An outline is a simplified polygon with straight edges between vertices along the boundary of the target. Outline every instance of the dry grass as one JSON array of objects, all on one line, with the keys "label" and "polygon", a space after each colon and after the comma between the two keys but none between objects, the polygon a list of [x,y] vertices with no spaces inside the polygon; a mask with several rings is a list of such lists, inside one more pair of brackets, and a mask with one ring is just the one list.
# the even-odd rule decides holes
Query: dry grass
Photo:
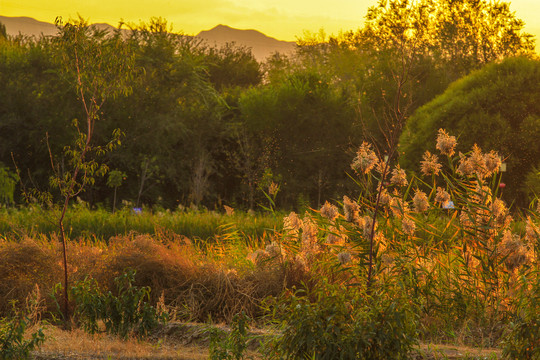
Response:
[{"label": "dry grass", "polygon": [[419,347],[420,353],[427,359],[494,359],[492,360],[500,359],[502,353],[500,349],[486,348],[487,349],[474,348],[463,346],[442,345],[426,344],[421,344]]},{"label": "dry grass", "polygon": [[[124,273],[129,267],[136,270],[135,285],[151,287],[151,302],[156,303],[162,295],[170,310],[175,312],[179,319],[193,321],[206,321],[210,318],[218,322],[229,322],[236,313],[243,311],[251,317],[261,316],[260,302],[269,295],[278,295],[285,287],[300,283],[307,275],[300,270],[290,266],[256,266],[245,258],[251,250],[247,246],[243,248],[234,245],[224,245],[219,250],[217,245],[206,253],[192,244],[188,239],[177,236],[162,236],[158,238],[148,235],[131,234],[110,239],[109,243],[102,242],[92,243],[85,240],[69,242],[68,247],[69,278],[71,285],[87,277],[93,277],[104,290],[116,291],[114,278]],[[61,252],[55,238],[38,240],[26,239],[20,242],[0,240],[0,315],[5,314],[12,308],[10,302],[16,301],[20,306],[38,286],[46,313],[57,310],[53,299],[49,296],[55,284],[61,282],[62,276]],[[234,247],[234,251],[224,247]]]},{"label": "dry grass", "polygon": [[13,302],[23,303],[27,296],[33,292],[37,286],[41,293],[47,293],[61,277],[60,256],[57,256],[54,244],[42,241],[37,241],[27,238],[18,243],[11,242],[4,240],[0,240],[0,314],[5,314],[11,310]]},{"label": "dry grass", "polygon": [[208,359],[208,349],[197,345],[185,345],[165,341],[159,342],[142,341],[134,339],[130,339],[126,341],[122,341],[118,339],[104,334],[90,335],[82,331],[77,329],[69,331],[65,331],[52,326],[45,327],[45,332],[47,339],[40,349],[34,352],[35,358],[40,359],[154,359],[158,360],[166,359],[191,360]]}]

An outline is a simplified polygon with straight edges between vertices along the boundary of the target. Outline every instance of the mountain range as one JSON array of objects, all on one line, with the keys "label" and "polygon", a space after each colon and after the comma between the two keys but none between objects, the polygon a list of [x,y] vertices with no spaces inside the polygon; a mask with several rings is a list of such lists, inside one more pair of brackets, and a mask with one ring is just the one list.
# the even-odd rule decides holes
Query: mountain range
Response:
[{"label": "mountain range", "polygon": [[[202,31],[195,36],[208,43],[208,45],[221,47],[227,43],[234,43],[237,45],[250,48],[255,58],[259,61],[263,61],[269,56],[276,52],[284,54],[293,52],[296,44],[293,42],[278,40],[268,36],[256,30],[245,30],[237,29],[224,25],[219,25],[209,30]],[[12,17],[0,16],[0,22],[6,26],[7,34],[12,36],[20,34],[39,37],[42,34],[46,36],[52,36],[57,33],[57,29],[54,24],[40,21],[29,17]],[[103,23],[93,24],[101,29],[110,30],[115,29],[111,25]]]}]

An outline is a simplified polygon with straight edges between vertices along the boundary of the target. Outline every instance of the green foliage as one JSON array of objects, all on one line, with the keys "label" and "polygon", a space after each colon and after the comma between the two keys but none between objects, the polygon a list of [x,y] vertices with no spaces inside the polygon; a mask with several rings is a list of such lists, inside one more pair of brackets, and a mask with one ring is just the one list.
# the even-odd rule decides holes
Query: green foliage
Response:
[{"label": "green foliage", "polygon": [[19,180],[18,174],[12,172],[7,168],[0,162],[0,201],[7,205],[14,202],[14,195],[15,187]]},{"label": "green foliage", "polygon": [[0,360],[10,360],[29,359],[32,351],[38,348],[45,340],[45,336],[42,329],[40,328],[35,332],[31,334],[30,338],[25,338],[25,333],[30,324],[30,319],[22,312],[15,312],[12,316],[4,318],[0,318]]},{"label": "green foliage", "polygon": [[248,345],[247,343],[250,338],[247,332],[249,330],[248,323],[250,319],[243,311],[233,317],[231,327],[231,332],[227,335],[222,331],[215,328],[210,329],[210,346],[209,351],[211,360],[235,360],[250,359],[244,355]]},{"label": "green foliage", "polygon": [[127,175],[123,172],[118,170],[112,170],[111,172],[110,170],[107,180],[107,186],[112,187],[116,187],[114,188],[121,186],[124,179],[125,180]]},{"label": "green foliage", "polygon": [[209,64],[208,68],[209,74],[209,79],[219,91],[229,87],[245,87],[256,86],[261,82],[262,76],[259,64],[251,52],[250,48],[239,47],[232,44],[228,43],[220,48],[209,48],[206,52],[206,60]]},{"label": "green foliage", "polygon": [[528,196],[528,200],[531,201],[535,199],[540,197],[540,169],[535,165],[527,174],[524,183],[524,191]]},{"label": "green foliage", "polygon": [[407,302],[397,296],[393,299],[386,294],[376,294],[369,295],[353,287],[345,288],[341,285],[324,284],[308,291],[298,291],[284,295],[277,301],[275,313],[276,320],[281,321],[282,334],[270,350],[274,358],[291,359],[408,359],[413,346],[417,343],[417,319]]},{"label": "green foliage", "polygon": [[[260,213],[250,214],[236,210],[232,217],[212,211],[201,210],[169,211],[161,209],[152,210],[145,207],[141,214],[133,214],[132,203],[113,214],[103,209],[92,210],[83,204],[73,205],[66,217],[65,223],[71,239],[79,238],[107,240],[112,237],[120,235],[126,235],[132,232],[144,234],[159,234],[166,230],[182,235],[194,240],[210,241],[217,235],[221,234],[221,227],[232,222],[237,224],[236,228],[246,239],[261,237],[271,229],[280,228],[280,224],[274,217]],[[0,209],[0,235],[18,238],[24,235],[53,234],[57,228],[49,220],[51,216],[50,211],[37,206],[33,206],[25,209]]]},{"label": "green foliage", "polygon": [[337,188],[344,186],[346,179],[343,169],[347,168],[347,160],[346,152],[349,142],[349,138],[355,134],[355,118],[349,103],[352,99],[352,94],[333,87],[330,79],[311,70],[298,70],[282,81],[263,88],[249,90],[238,100],[243,119],[250,133],[264,133],[265,152],[259,152],[260,161],[268,158],[276,164],[269,163],[265,166],[272,169],[274,174],[282,178],[281,196],[277,199],[290,208],[295,202],[299,192],[308,193],[310,198],[320,203],[321,199],[334,197]]},{"label": "green foliage", "polygon": [[83,281],[77,283],[71,288],[71,293],[77,305],[75,311],[75,317],[81,324],[84,330],[92,334],[99,331],[99,320],[103,321],[107,333],[117,335],[125,339],[130,335],[145,336],[161,322],[167,321],[168,317],[167,313],[159,310],[149,304],[150,294],[150,287],[134,287],[135,270],[129,270],[124,274],[114,279],[118,290],[115,296],[112,292],[102,293],[94,279],[87,278]]},{"label": "green foliage", "polygon": [[[21,184],[45,190],[49,187],[51,159],[56,172],[51,195],[45,202],[57,202],[62,189],[69,189],[74,180],[86,181],[93,191],[81,195],[94,206],[100,203],[108,206],[112,193],[102,175],[109,167],[125,170],[127,178],[117,195],[138,205],[159,205],[171,209],[180,204],[202,204],[209,207],[225,203],[252,209],[266,200],[257,192],[265,167],[283,177],[277,206],[294,208],[298,194],[303,193],[313,206],[340,195],[347,187],[345,153],[366,138],[373,138],[378,148],[388,149],[385,133],[392,127],[397,114],[405,119],[417,108],[442,92],[450,82],[487,63],[514,54],[532,54],[532,39],[522,31],[523,23],[511,12],[508,4],[472,0],[416,1],[392,0],[379,2],[368,11],[367,22],[357,30],[328,37],[322,33],[299,40],[296,54],[289,56],[276,54],[264,64],[259,64],[248,49],[229,44],[221,48],[209,47],[195,38],[174,32],[164,19],[155,18],[125,30],[108,33],[89,26],[81,19],[62,24],[56,37],[28,38],[8,37],[0,42],[0,81],[3,85],[0,101],[0,161],[11,164],[11,152],[20,170]],[[492,126],[507,132],[503,119],[486,111],[478,116],[478,127]],[[110,154],[106,144],[112,145],[110,135],[117,129],[123,129],[122,147]],[[523,135],[524,158],[534,157],[536,144]],[[521,134],[537,133],[536,119],[533,115],[520,129]],[[90,141],[103,145],[85,153],[84,145]],[[88,123],[93,129],[92,136],[81,136]],[[75,178],[70,170],[76,167],[81,169]],[[69,125],[75,119],[81,128]],[[397,103],[400,110],[391,109]]]}]

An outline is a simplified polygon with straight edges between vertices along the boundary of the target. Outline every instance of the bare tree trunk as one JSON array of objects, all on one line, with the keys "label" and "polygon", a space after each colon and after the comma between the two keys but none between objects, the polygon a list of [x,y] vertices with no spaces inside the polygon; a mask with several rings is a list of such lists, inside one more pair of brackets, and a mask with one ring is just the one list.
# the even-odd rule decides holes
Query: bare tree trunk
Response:
[{"label": "bare tree trunk", "polygon": [[113,209],[112,213],[114,214],[115,213],[115,209],[117,196],[117,186],[115,186],[114,189],[113,205]]},{"label": "bare tree trunk", "polygon": [[206,152],[203,152],[199,157],[194,166],[192,179],[191,194],[192,201],[197,205],[201,203],[207,191],[208,185],[208,179],[210,175],[210,171],[209,158]]},{"label": "bare tree trunk", "polygon": [[145,182],[147,179],[147,174],[150,160],[148,159],[146,159],[144,165],[144,167],[142,171],[139,189],[136,203],[136,207],[139,207],[140,199],[143,192]]}]

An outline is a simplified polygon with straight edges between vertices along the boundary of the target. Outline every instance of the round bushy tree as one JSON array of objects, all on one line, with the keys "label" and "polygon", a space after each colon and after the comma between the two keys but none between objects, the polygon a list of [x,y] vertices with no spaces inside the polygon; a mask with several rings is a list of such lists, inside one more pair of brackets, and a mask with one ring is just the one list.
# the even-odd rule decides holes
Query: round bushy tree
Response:
[{"label": "round bushy tree", "polygon": [[525,205],[525,194],[524,181],[527,173],[540,162],[540,87],[540,60],[518,57],[507,59],[499,63],[493,63],[455,82],[441,95],[417,110],[407,122],[400,139],[400,161],[403,167],[417,171],[423,153],[426,149],[435,153],[435,140],[438,129],[443,128],[458,137],[458,151],[468,151],[475,143],[485,151],[496,150],[507,160],[507,171],[501,180],[506,183],[505,197],[511,201],[515,201],[520,205]]}]

